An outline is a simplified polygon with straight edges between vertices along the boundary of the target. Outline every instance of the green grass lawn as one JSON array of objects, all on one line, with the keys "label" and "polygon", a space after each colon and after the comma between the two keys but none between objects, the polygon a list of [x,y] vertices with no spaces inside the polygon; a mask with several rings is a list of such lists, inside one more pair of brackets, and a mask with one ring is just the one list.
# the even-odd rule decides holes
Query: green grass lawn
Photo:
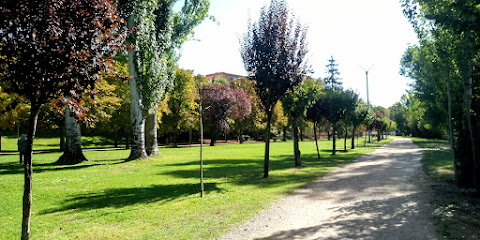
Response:
[{"label": "green grass lawn", "polygon": [[[114,145],[113,140],[100,136],[82,136],[82,148],[98,148],[113,147]],[[59,148],[59,137],[45,137],[39,136],[34,139],[34,145],[33,149],[36,150],[53,150],[51,149],[58,150]],[[1,136],[2,146],[2,151],[18,151],[17,144],[17,135],[13,136]],[[125,146],[122,142],[121,146]]]},{"label": "green grass lawn", "polygon": [[449,144],[447,140],[429,139],[416,138],[412,138],[413,142],[421,148],[423,152],[422,164],[424,169],[425,173],[434,179],[439,180],[441,179],[446,180],[454,180],[454,169],[453,164],[452,153],[450,149]]},{"label": "green grass lawn", "polygon": [[[322,160],[316,160],[315,142],[300,142],[303,164],[303,168],[295,168],[292,156],[293,142],[279,142],[271,144],[270,178],[262,179],[264,146],[262,143],[222,145],[204,148],[206,194],[204,198],[199,197],[199,147],[160,149],[161,155],[146,161],[124,161],[129,154],[129,150],[109,151],[92,151],[84,153],[90,162],[72,166],[54,165],[61,153],[34,154],[32,233],[32,239],[207,239],[217,237],[236,224],[253,216],[260,210],[270,205],[283,194],[288,193],[322,176],[327,172],[337,167],[350,162],[391,139],[345,152],[339,152],[334,157],[330,155],[331,142],[324,141],[320,142]],[[2,155],[0,159],[0,239],[18,239],[20,235],[23,185],[23,168],[17,164],[18,155]],[[342,149],[343,145],[340,139],[337,146]]]}]

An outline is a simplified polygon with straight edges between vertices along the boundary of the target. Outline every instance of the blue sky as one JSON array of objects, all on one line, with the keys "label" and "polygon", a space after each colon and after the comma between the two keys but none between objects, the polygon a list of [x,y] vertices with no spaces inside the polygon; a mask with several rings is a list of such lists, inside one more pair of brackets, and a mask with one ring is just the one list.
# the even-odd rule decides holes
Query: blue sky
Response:
[{"label": "blue sky", "polygon": [[[332,54],[337,61],[343,84],[345,88],[350,88],[359,93],[361,98],[366,99],[366,92],[365,73],[362,67],[367,68],[374,65],[369,74],[369,92],[371,104],[387,107],[400,100],[400,96],[405,93],[409,80],[399,75],[399,64],[402,54],[408,46],[418,42],[411,26],[403,15],[400,3],[396,0],[288,0],[290,9],[301,22],[309,27],[308,39],[309,43],[309,62],[315,72],[311,75],[316,78],[325,76],[325,65]],[[246,75],[240,55],[239,48],[239,37],[247,31],[249,15],[253,21],[257,21],[260,8],[270,2],[266,0],[211,0],[210,14],[216,18],[217,22],[207,20],[195,29],[195,39],[184,44],[182,48],[182,56],[179,63],[181,68],[193,70],[195,74],[206,74],[218,72],[227,72],[235,74]]]}]

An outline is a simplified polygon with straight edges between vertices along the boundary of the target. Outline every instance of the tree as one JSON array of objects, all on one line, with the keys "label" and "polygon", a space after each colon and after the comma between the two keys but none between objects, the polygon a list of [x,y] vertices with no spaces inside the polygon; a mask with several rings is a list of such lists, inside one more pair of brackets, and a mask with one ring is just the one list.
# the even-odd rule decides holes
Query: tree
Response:
[{"label": "tree", "polygon": [[307,108],[313,104],[317,95],[319,91],[319,87],[318,87],[313,79],[309,78],[304,80],[301,84],[297,86],[290,92],[282,98],[282,106],[284,107],[284,111],[289,118],[292,125],[293,135],[295,166],[299,167],[301,166],[301,162],[299,146],[299,137],[298,133],[299,123],[300,120],[306,117]]},{"label": "tree", "polygon": [[251,113],[251,103],[246,93],[243,89],[233,89],[225,84],[211,84],[204,87],[200,90],[202,104],[204,108],[203,117],[207,121],[211,139],[210,145],[214,146],[219,133],[227,131],[229,127],[227,120],[229,117],[233,119],[243,119]]},{"label": "tree", "polygon": [[367,117],[369,113],[368,108],[367,106],[363,105],[357,105],[354,111],[349,116],[349,120],[351,123],[353,128],[352,131],[352,136],[351,149],[355,149],[355,136],[357,128],[362,124],[364,124]]},{"label": "tree", "polygon": [[174,81],[174,85],[167,98],[168,112],[162,116],[162,122],[166,130],[173,134],[174,145],[177,146],[177,133],[182,130],[188,130],[192,129],[196,118],[197,118],[196,110],[198,105],[195,101],[195,95],[197,91],[195,87],[195,82],[191,72],[186,70],[177,69]]},{"label": "tree", "polygon": [[341,78],[337,77],[341,74],[340,73],[338,69],[338,64],[337,64],[335,59],[331,55],[331,59],[328,60],[328,64],[326,66],[327,69],[326,72],[328,75],[324,80],[324,85],[327,87],[334,89],[341,89],[342,85]]},{"label": "tree", "polygon": [[[82,93],[94,94],[94,87],[101,70],[111,70],[105,58],[111,56],[118,50],[123,39],[120,34],[121,29],[121,20],[112,1],[104,0],[94,2],[81,0],[60,2],[54,1],[32,1],[20,0],[18,1],[2,1],[0,12],[0,57],[0,67],[4,72],[0,83],[5,91],[15,92],[30,100],[30,109],[24,169],[25,173],[25,180],[23,200],[22,239],[29,239],[30,233],[30,221],[32,201],[32,148],[36,130],[36,126],[40,107],[51,99],[62,97],[76,115],[82,116],[81,106],[83,97]],[[72,96],[67,102],[66,95]]]},{"label": "tree", "polygon": [[285,0],[271,0],[269,8],[263,7],[260,13],[259,21],[249,26],[249,30],[243,37],[241,41],[241,54],[246,70],[249,74],[249,78],[254,82],[256,91],[262,103],[267,115],[267,123],[265,141],[264,178],[268,177],[269,159],[270,134],[272,114],[276,103],[288,90],[299,84],[307,72],[306,60],[307,48],[306,38],[307,30],[298,23],[294,25],[294,20],[290,20],[287,4]]},{"label": "tree", "polygon": [[[176,1],[164,0],[137,0],[133,4],[125,0],[121,1],[124,11],[128,14],[127,26],[136,32],[130,41],[136,46],[129,51],[129,68],[130,74],[134,78],[130,81],[131,97],[132,147],[129,159],[142,159],[147,158],[147,150],[152,154],[158,153],[158,148],[156,141],[156,111],[158,104],[165,96],[167,90],[171,85],[176,62],[178,58],[176,49],[193,34],[192,29],[203,21],[208,16],[209,0],[187,0],[178,14],[173,11],[173,6]],[[147,127],[145,125],[146,115],[150,115],[147,119]],[[147,130],[147,136],[145,136],[145,126]]]},{"label": "tree", "polygon": [[[480,170],[478,142],[477,141],[480,131],[478,112],[480,109],[478,76],[480,40],[480,28],[477,24],[480,18],[478,2],[471,0],[463,0],[459,2],[426,0],[403,0],[405,14],[410,20],[418,34],[421,44],[416,51],[418,55],[431,56],[430,61],[421,61],[421,58],[404,58],[406,63],[412,60],[410,65],[417,68],[408,68],[415,79],[415,91],[421,98],[428,98],[422,91],[424,86],[430,86],[429,92],[435,92],[426,107],[425,115],[429,114],[431,105],[439,104],[445,113],[443,120],[448,115],[448,125],[453,154],[453,159],[456,175],[456,180],[459,185],[480,188],[480,181],[478,177]],[[438,97],[446,99],[443,103],[433,97]],[[430,78],[436,74],[438,78]]]}]

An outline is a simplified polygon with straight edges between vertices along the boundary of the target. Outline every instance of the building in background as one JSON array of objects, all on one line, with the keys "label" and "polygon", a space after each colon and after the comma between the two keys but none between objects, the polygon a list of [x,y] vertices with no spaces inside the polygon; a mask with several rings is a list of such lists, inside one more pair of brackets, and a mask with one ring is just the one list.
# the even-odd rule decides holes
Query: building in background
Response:
[{"label": "building in background", "polygon": [[219,72],[217,73],[216,73],[205,75],[205,77],[208,81],[212,82],[217,78],[223,78],[230,82],[231,81],[242,78],[246,77],[244,76],[233,74],[223,72]]}]

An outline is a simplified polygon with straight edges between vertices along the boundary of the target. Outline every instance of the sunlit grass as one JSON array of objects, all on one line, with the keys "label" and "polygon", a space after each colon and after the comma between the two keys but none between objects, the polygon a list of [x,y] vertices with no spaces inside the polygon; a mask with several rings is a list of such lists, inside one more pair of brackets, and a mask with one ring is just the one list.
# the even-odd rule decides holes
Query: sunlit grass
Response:
[{"label": "sunlit grass", "polygon": [[449,144],[447,140],[428,139],[416,138],[412,138],[413,142],[421,148],[423,152],[422,164],[424,169],[425,173],[435,179],[439,179],[454,180],[454,168],[453,164],[452,153],[449,147]]},{"label": "sunlit grass", "polygon": [[[281,194],[285,194],[322,176],[327,172],[343,164],[349,163],[363,154],[372,151],[379,143],[343,152],[338,152],[336,156],[330,156],[331,141],[321,141],[322,159],[317,160],[314,142],[301,142],[300,146],[302,154],[303,168],[295,168],[292,156],[293,149],[292,142],[279,142],[271,144],[270,178],[262,179],[264,144],[222,145],[204,148],[206,194],[204,198],[199,197],[199,148],[171,148],[161,149],[161,155],[154,157],[147,161],[125,161],[129,154],[128,150],[84,152],[89,161],[75,166],[54,165],[61,153],[34,154],[32,239],[207,239],[217,237],[236,224],[251,217],[257,212],[273,203]],[[0,239],[17,239],[20,235],[23,182],[23,168],[17,164],[18,155],[5,155],[0,157]],[[341,139],[336,146],[343,148]]]}]

